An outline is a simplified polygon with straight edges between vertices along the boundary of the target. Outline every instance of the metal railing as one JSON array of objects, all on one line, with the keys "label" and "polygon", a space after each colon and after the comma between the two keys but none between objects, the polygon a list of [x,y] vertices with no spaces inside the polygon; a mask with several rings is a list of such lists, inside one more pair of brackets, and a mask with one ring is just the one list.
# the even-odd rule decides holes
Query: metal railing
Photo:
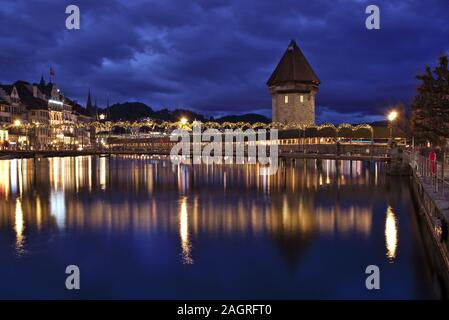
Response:
[{"label": "metal railing", "polygon": [[388,148],[386,144],[338,144],[340,145],[332,144],[289,144],[285,145],[279,145],[279,153],[286,153],[293,152],[297,153],[320,154],[347,155],[354,155],[377,156],[387,156],[388,152]]},{"label": "metal railing", "polygon": [[[408,150],[403,153],[404,161],[407,161],[410,165],[413,173],[420,177],[424,183],[432,186],[434,192],[439,193],[443,196],[449,191],[449,159],[447,158],[445,153],[442,153],[439,160],[434,161],[430,160],[427,156],[423,155],[417,150]],[[445,196],[448,196],[449,198],[449,194]]]}]

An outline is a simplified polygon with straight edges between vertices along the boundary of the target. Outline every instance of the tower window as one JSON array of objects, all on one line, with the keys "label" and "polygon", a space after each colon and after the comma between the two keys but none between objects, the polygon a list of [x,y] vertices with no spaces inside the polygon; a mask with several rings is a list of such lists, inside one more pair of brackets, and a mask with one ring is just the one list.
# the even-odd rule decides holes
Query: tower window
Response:
[{"label": "tower window", "polygon": [[302,95],[300,95],[300,102],[303,103],[304,101],[304,96]]},{"label": "tower window", "polygon": [[285,104],[287,104],[289,100],[288,97],[289,99],[288,95],[285,95],[284,100]]}]

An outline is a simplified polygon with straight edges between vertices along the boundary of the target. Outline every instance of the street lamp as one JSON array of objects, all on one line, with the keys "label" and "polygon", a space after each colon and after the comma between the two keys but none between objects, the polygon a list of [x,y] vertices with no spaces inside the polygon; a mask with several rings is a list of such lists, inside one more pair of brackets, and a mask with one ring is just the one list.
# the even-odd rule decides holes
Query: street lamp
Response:
[{"label": "street lamp", "polygon": [[393,139],[393,124],[394,120],[396,120],[398,116],[398,112],[394,110],[393,110],[391,111],[390,111],[387,117],[387,118],[389,122],[389,143],[390,145]]},{"label": "street lamp", "polygon": [[18,119],[14,121],[14,126],[17,127],[21,126],[21,121]]},{"label": "street lamp", "polygon": [[188,119],[186,117],[182,117],[180,120],[180,121],[182,125],[186,125],[188,123]]},{"label": "street lamp", "polygon": [[398,114],[397,111],[393,111],[395,110],[391,111],[388,115],[388,119],[391,123],[393,121],[397,118]]}]

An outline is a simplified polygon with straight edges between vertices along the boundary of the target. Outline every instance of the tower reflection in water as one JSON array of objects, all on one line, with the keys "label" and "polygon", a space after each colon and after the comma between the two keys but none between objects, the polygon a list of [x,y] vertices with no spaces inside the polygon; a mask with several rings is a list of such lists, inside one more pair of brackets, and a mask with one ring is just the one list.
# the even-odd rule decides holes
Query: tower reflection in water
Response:
[{"label": "tower reflection in water", "polygon": [[[334,161],[299,161],[295,164],[280,167],[277,174],[272,176],[262,176],[258,165],[186,165],[172,166],[170,162],[147,156],[129,156],[105,158],[92,157],[56,158],[33,160],[0,160],[0,230],[13,229],[16,235],[15,246],[17,254],[27,253],[27,233],[49,231],[53,232],[92,230],[100,232],[125,231],[129,230],[148,233],[158,230],[179,234],[183,264],[193,264],[195,254],[192,240],[198,241],[199,234],[272,234],[274,241],[295,242],[299,239],[312,239],[315,232],[332,237],[336,234],[357,234],[362,237],[370,237],[373,223],[373,203],[385,196],[381,190],[383,182],[378,173],[381,169],[381,164],[365,164],[361,162],[342,162],[338,164]],[[388,207],[385,234],[389,259],[396,258],[397,230],[393,209]]]}]

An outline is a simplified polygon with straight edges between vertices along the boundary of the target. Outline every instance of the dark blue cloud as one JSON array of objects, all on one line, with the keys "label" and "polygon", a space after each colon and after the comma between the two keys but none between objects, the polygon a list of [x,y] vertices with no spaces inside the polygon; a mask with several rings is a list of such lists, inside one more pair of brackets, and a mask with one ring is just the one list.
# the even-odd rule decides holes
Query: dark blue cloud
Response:
[{"label": "dark blue cloud", "polygon": [[[449,4],[446,0],[375,1],[381,11],[381,30],[368,32],[365,27],[365,7],[372,2],[362,1],[238,0],[200,0],[196,1],[168,0],[160,1],[130,0],[63,1],[59,0],[17,0],[0,6],[0,40],[2,44],[0,52],[0,81],[6,83],[20,79],[37,82],[42,73],[47,74],[50,64],[57,70],[56,81],[67,95],[84,102],[89,87],[103,106],[108,95],[112,101],[140,100],[157,109],[163,107],[187,107],[209,115],[258,111],[270,116],[271,100],[265,83],[292,37],[296,40],[322,81],[317,99],[317,112],[321,121],[360,121],[377,119],[394,103],[411,101],[417,83],[414,76],[448,50],[449,28],[446,21]],[[65,6],[76,3],[81,9],[81,31],[65,30]]]}]

